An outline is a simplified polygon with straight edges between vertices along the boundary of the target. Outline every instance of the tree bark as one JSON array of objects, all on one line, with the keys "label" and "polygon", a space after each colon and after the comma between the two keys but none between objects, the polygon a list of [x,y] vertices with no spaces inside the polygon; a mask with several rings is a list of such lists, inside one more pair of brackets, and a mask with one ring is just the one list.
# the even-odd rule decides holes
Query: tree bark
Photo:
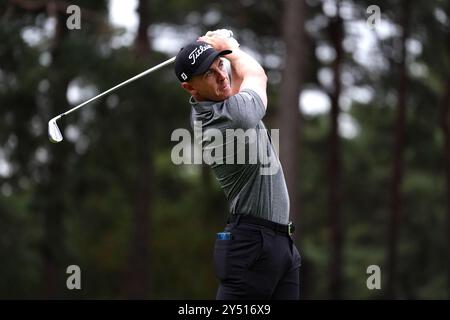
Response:
[{"label": "tree bark", "polygon": [[[282,37],[286,46],[285,66],[282,72],[282,81],[280,87],[280,96],[277,116],[277,120],[280,136],[280,142],[279,151],[290,199],[290,218],[298,228],[295,234],[296,241],[301,233],[300,218],[301,207],[300,200],[300,146],[300,132],[301,120],[299,106],[299,96],[304,75],[305,32],[304,27],[305,13],[306,7],[304,1],[290,0],[283,0],[283,17],[281,20]],[[303,273],[302,278],[307,277]],[[304,288],[302,292],[308,291]]]},{"label": "tree bark", "polygon": [[397,262],[398,254],[398,235],[400,227],[402,210],[401,197],[401,187],[403,175],[403,154],[404,146],[406,105],[407,93],[407,84],[408,80],[406,66],[406,42],[409,32],[409,1],[404,1],[402,22],[401,53],[399,68],[398,101],[395,129],[394,155],[391,182],[391,195],[390,214],[388,242],[388,259],[387,263],[388,269],[387,293],[389,298],[395,299],[397,295],[396,290]]},{"label": "tree bark", "polygon": [[151,46],[148,35],[148,29],[151,24],[150,13],[148,4],[148,0],[139,0],[137,11],[139,18],[139,23],[137,32],[134,44],[134,51],[138,58],[143,59],[148,58],[151,52]]},{"label": "tree bark", "polygon": [[[130,298],[148,298],[151,292],[150,249],[151,243],[150,238],[153,191],[152,187],[152,183],[154,175],[153,160],[153,152],[151,140],[152,134],[151,115],[146,104],[140,102],[136,107],[134,122],[135,134],[135,141],[139,141],[136,160],[137,174],[135,178],[135,185],[136,187],[132,196],[133,206],[133,211],[131,237],[131,243],[128,263],[125,280],[124,294]],[[151,53],[151,48],[147,32],[150,25],[150,17],[148,5],[148,0],[140,0],[137,11],[139,15],[139,24],[134,46],[134,53],[139,61],[148,61]]]},{"label": "tree bark", "polygon": [[[444,86],[444,92],[441,101],[440,106],[441,122],[440,124],[443,132],[444,140],[443,152],[444,158],[444,164],[447,188],[446,192],[447,208],[446,217],[447,215],[447,227],[446,231],[447,241],[447,294],[450,299],[450,72],[448,71],[448,73],[446,82]],[[448,32],[447,37],[447,49],[448,59],[450,62],[450,32]]]},{"label": "tree bark", "polygon": [[343,24],[342,19],[339,14],[339,1],[337,4],[337,16],[332,19],[329,26],[331,41],[336,53],[336,57],[332,65],[333,73],[333,91],[330,95],[331,101],[331,111],[330,118],[331,124],[330,128],[329,145],[328,177],[329,181],[328,200],[328,206],[330,229],[331,233],[330,237],[331,241],[329,270],[330,278],[329,287],[331,298],[336,299],[341,299],[342,283],[342,236],[341,213],[341,198],[342,198],[340,186],[341,161],[341,153],[338,122],[340,113],[339,100],[341,92],[341,69],[343,54],[342,44],[343,38]]},{"label": "tree bark", "polygon": [[303,65],[304,55],[304,25],[305,5],[303,1],[289,0],[284,0],[284,17],[282,20],[282,29],[283,37],[286,47],[285,67],[282,72],[282,82],[280,88],[280,93],[278,117],[278,128],[280,128],[280,159],[282,163],[288,189],[290,196],[290,215],[292,220],[298,225],[300,220],[300,188],[299,179],[300,145],[300,130],[301,122],[299,106],[299,95],[303,79],[304,69]]},{"label": "tree bark", "polygon": [[[67,144],[61,144],[56,148],[52,148],[50,159],[43,171],[43,181],[39,185],[36,192],[36,196],[33,202],[33,207],[43,215],[43,227],[44,229],[41,250],[43,261],[43,280],[41,292],[44,298],[48,299],[61,298],[63,290],[61,284],[65,285],[65,267],[63,264],[65,253],[63,219],[65,210],[64,195],[61,191],[65,189],[66,166],[71,147]],[[52,40],[51,53],[53,57],[51,85],[53,108],[52,114],[56,114],[61,106],[69,105],[66,94],[69,82],[69,78],[62,78],[57,71],[62,67],[60,47],[67,33],[65,26],[65,16],[60,13],[56,15],[57,22],[55,35]],[[51,199],[51,201],[45,201],[44,199]]]}]

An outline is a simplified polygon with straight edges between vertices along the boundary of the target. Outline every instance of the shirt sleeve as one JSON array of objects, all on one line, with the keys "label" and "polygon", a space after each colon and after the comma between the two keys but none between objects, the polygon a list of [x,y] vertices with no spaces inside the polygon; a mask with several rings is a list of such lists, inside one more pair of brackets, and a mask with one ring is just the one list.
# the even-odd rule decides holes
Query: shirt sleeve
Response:
[{"label": "shirt sleeve", "polygon": [[230,115],[234,125],[234,127],[239,128],[246,130],[246,129],[255,128],[264,116],[266,110],[263,104],[261,99],[257,93],[250,89],[245,89],[226,100],[225,105],[227,112]]}]

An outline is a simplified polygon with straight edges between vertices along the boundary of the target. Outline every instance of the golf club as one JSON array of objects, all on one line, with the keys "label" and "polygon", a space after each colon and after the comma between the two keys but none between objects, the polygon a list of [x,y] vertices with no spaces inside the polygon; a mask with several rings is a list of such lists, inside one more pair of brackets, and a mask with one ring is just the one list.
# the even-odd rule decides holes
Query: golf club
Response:
[{"label": "golf club", "polygon": [[173,57],[129,79],[86,101],[63,113],[51,119],[48,123],[48,132],[50,141],[54,143],[62,142],[63,137],[59,128],[56,121],[78,109],[99,98],[107,94],[112,92],[117,89],[142,77],[167,65],[175,61],[175,57]]}]

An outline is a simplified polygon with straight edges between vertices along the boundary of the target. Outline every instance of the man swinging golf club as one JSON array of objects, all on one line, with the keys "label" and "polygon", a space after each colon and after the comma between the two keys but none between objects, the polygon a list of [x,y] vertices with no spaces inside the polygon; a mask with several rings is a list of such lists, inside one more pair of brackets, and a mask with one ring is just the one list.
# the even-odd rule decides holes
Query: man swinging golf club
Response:
[{"label": "man swinging golf club", "polygon": [[[283,173],[276,153],[262,121],[267,107],[267,96],[266,91],[267,77],[263,69],[256,60],[242,50],[230,31],[222,29],[210,32],[182,48],[175,59],[175,72],[183,88],[190,93],[191,119],[194,131],[200,129],[202,133],[200,142],[203,150],[223,148],[225,146],[213,143],[207,133],[209,129],[219,130],[224,135],[228,135],[231,130],[255,130],[259,132],[246,141],[242,152],[247,152],[255,146],[264,156],[276,159],[279,169],[269,174],[262,174],[263,162],[261,158],[254,162],[239,163],[226,161],[219,161],[210,165],[227,198],[230,214],[225,230],[217,234],[214,252],[214,263],[216,275],[220,281],[216,299],[299,299],[299,279],[300,255],[291,238],[293,226],[289,221],[289,197]],[[231,82],[224,64],[223,58],[227,59],[231,66]],[[239,156],[223,152],[223,158]]]}]

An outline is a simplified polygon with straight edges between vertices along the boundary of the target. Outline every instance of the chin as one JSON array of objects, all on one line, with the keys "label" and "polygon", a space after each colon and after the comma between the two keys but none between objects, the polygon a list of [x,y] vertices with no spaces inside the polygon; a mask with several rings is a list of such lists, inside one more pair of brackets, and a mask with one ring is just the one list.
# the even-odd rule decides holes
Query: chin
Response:
[{"label": "chin", "polygon": [[226,90],[222,92],[221,92],[220,96],[224,98],[225,99],[226,99],[232,96],[232,92],[231,88],[230,88]]},{"label": "chin", "polygon": [[223,93],[220,97],[219,95],[219,100],[222,101],[227,99],[231,97],[232,96],[231,91],[230,93],[224,94]]}]

